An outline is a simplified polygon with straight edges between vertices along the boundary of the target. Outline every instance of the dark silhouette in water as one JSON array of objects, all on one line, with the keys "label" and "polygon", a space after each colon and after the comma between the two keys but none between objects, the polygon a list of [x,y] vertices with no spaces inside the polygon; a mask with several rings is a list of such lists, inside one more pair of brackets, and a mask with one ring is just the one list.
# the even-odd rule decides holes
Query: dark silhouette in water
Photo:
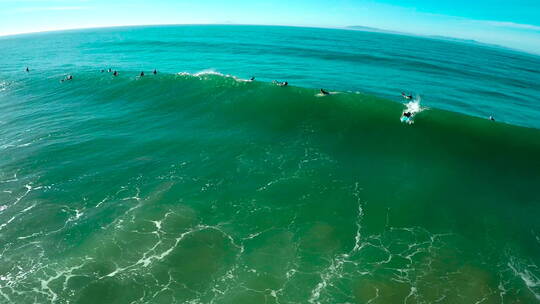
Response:
[{"label": "dark silhouette in water", "polygon": [[330,93],[327,91],[321,88],[320,91],[321,94],[325,95],[329,95]]},{"label": "dark silhouette in water", "polygon": [[72,75],[68,75],[65,79],[61,80],[61,82],[73,80],[73,76]]},{"label": "dark silhouette in water", "polygon": [[406,117],[410,118],[412,115],[412,113],[410,112],[403,112],[402,116],[403,115],[405,117]]},{"label": "dark silhouette in water", "polygon": [[108,70],[109,73],[113,71],[112,70],[110,67]]},{"label": "dark silhouette in water", "polygon": [[143,70],[140,74],[140,77],[143,77],[145,75]]},{"label": "dark silhouette in water", "polygon": [[102,69],[101,68],[101,73],[104,73],[106,71]]},{"label": "dark silhouette in water", "polygon": [[116,71],[114,71],[113,74],[113,76],[118,76],[118,72]]},{"label": "dark silhouette in water", "polygon": [[491,116],[490,115],[489,120],[494,121],[495,121],[495,120],[493,116]]},{"label": "dark silhouette in water", "polygon": [[26,67],[26,72],[29,72],[30,71],[28,67]]},{"label": "dark silhouette in water", "polygon": [[248,80],[250,81],[254,81],[255,79],[255,77],[253,76]]},{"label": "dark silhouette in water", "polygon": [[276,82],[278,86],[279,86],[283,87],[288,86],[288,82],[284,81],[286,82]]},{"label": "dark silhouette in water", "polygon": [[157,70],[155,69],[154,68],[153,74],[156,75],[157,74]]},{"label": "dark silhouette in water", "polygon": [[409,100],[413,99],[412,93],[411,95],[408,95],[403,92],[401,94],[403,98],[407,99],[405,100]]}]

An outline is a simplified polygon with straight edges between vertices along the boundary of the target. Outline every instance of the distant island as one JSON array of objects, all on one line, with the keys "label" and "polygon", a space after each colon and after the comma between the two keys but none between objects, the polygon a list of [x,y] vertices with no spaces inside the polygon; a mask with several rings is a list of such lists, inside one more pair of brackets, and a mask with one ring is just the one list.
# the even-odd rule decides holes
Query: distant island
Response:
[{"label": "distant island", "polygon": [[362,26],[346,26],[345,29],[361,31],[374,32],[385,33],[402,35],[413,36],[418,36],[414,34],[405,33],[405,32],[394,31],[382,29],[372,27]]},{"label": "distant island", "polygon": [[472,44],[482,46],[490,47],[494,48],[521,52],[521,51],[500,45],[481,42],[473,39],[467,39],[459,38],[437,35],[423,35],[397,31],[388,30],[371,27],[363,26],[348,26],[343,29],[359,31],[363,31],[370,32],[391,34],[427,38],[446,41],[456,42],[461,43]]}]

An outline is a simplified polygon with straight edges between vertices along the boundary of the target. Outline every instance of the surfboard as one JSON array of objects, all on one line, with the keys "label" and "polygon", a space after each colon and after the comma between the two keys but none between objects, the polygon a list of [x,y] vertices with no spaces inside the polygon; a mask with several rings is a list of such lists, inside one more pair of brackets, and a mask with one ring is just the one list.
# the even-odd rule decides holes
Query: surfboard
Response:
[{"label": "surfboard", "polygon": [[403,123],[412,124],[414,122],[412,118],[415,116],[408,117],[406,116],[401,116],[400,121]]}]

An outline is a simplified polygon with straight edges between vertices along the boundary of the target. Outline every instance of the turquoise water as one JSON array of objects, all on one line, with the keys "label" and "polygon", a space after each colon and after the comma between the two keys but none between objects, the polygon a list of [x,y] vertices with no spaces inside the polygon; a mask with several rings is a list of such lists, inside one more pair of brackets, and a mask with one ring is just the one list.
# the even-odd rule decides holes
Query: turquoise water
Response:
[{"label": "turquoise water", "polygon": [[[172,26],[101,29],[0,37],[0,303],[492,303],[540,303],[540,121],[540,57],[490,47],[405,36],[328,29],[240,26]],[[401,90],[420,95],[422,108],[410,126],[401,123]],[[289,81],[290,87],[277,87],[271,80]],[[119,71],[118,78],[100,70],[110,68]],[[318,96],[321,87],[335,93],[328,96]],[[256,75],[254,83],[242,80]],[[60,82],[68,74],[75,79]],[[146,77],[135,77],[144,69]],[[485,119],[492,114],[498,122]]]}]

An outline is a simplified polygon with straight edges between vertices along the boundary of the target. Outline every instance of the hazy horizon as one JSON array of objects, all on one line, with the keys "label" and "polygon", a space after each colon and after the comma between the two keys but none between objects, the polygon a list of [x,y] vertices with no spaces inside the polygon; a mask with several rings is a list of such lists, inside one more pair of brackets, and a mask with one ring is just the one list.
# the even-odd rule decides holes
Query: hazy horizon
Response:
[{"label": "hazy horizon", "polygon": [[454,37],[443,35],[426,35],[385,29],[360,25],[353,25],[336,27],[328,26],[297,25],[277,24],[251,24],[229,23],[200,23],[178,24],[171,23],[169,24],[133,24],[121,25],[103,26],[76,28],[66,28],[45,30],[28,32],[4,34],[0,33],[0,38],[5,37],[13,37],[23,35],[42,34],[68,31],[91,30],[95,29],[97,30],[102,29],[130,27],[148,27],[171,26],[249,26],[288,27],[311,28],[316,28],[338,30],[361,31],[395,35],[409,36],[428,39],[443,40],[455,42],[467,43],[477,45],[499,49],[503,49],[507,50],[535,56],[540,56],[540,50],[532,51],[520,49],[494,43],[484,42],[473,39]]},{"label": "hazy horizon", "polygon": [[184,1],[158,0],[151,3],[140,0],[130,1],[122,0],[111,3],[104,0],[0,0],[3,9],[0,13],[0,36],[49,31],[126,26],[210,24],[264,25],[334,28],[345,28],[351,26],[362,26],[413,35],[426,36],[441,36],[475,41],[488,44],[492,44],[540,55],[540,3],[529,0],[520,0],[509,3],[502,1],[479,1],[470,3],[463,0],[455,1],[446,0],[435,3],[425,0],[378,0],[360,1],[338,0],[331,2],[323,0],[308,1],[302,0],[292,3],[282,4],[278,2],[256,2],[241,0],[234,0],[224,3],[214,0],[203,0],[193,4]]}]

